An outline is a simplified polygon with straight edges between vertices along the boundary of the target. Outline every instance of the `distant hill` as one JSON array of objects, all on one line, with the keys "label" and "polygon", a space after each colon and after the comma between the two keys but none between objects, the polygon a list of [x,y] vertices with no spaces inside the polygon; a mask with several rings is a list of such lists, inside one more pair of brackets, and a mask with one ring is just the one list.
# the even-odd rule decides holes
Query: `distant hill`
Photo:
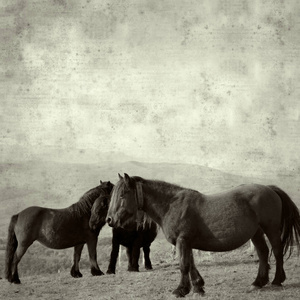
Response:
[{"label": "distant hill", "polygon": [[227,173],[207,167],[197,165],[166,163],[144,163],[135,161],[119,162],[111,162],[107,161],[96,164],[76,164],[46,161],[32,161],[23,163],[4,163],[0,164],[1,181],[0,182],[0,191],[1,195],[0,202],[0,237],[6,236],[6,233],[9,220],[12,215],[29,206],[34,205],[57,208],[61,208],[66,207],[75,202],[89,189],[99,184],[100,179],[104,181],[110,180],[111,182],[116,183],[118,179],[118,173],[122,174],[125,172],[132,176],[137,175],[149,179],[157,179],[181,185],[181,186],[196,189],[204,193],[211,193],[221,191],[243,183],[249,183],[253,182],[267,184],[276,184],[282,187],[293,197],[300,198],[298,186],[293,178],[283,177],[276,180],[269,180],[266,178],[254,178],[239,176]]}]

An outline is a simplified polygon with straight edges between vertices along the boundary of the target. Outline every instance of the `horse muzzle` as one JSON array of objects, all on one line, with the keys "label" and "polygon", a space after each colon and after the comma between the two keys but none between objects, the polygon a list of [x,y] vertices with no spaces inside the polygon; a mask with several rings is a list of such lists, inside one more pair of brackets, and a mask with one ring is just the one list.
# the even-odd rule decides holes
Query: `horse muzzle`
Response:
[{"label": "horse muzzle", "polygon": [[114,227],[114,223],[112,217],[108,216],[106,219],[107,224],[111,227]]},{"label": "horse muzzle", "polygon": [[106,219],[107,224],[111,227],[117,228],[121,227],[122,228],[121,222],[120,219],[115,219],[112,217],[108,216]]}]

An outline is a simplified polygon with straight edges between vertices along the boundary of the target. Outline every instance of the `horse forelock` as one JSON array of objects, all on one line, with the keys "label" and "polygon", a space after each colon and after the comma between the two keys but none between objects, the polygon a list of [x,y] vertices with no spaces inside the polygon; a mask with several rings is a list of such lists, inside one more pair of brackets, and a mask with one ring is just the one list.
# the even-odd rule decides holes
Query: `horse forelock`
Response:
[{"label": "horse forelock", "polygon": [[93,205],[92,206],[91,211],[91,215],[96,214],[100,216],[99,214],[107,214],[107,210],[103,209],[103,201],[106,201],[103,199],[107,199],[107,195],[103,194],[104,195],[101,195],[95,200]]},{"label": "horse forelock", "polygon": [[117,201],[120,197],[125,188],[125,184],[124,181],[119,181],[114,187],[111,194],[111,207],[114,212],[117,207]]}]

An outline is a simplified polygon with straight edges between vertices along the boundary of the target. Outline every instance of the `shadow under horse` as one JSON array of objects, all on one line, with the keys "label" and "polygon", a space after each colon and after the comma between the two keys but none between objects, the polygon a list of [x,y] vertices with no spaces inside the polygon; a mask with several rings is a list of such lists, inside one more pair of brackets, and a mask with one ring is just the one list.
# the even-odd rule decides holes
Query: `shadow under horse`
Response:
[{"label": "shadow under horse", "polygon": [[126,224],[138,222],[142,210],[161,227],[167,240],[179,249],[179,260],[181,275],[180,283],[173,293],[176,297],[183,297],[190,292],[192,282],[194,293],[203,294],[204,280],[196,268],[193,256],[192,249],[217,252],[228,251],[238,248],[251,239],[256,249],[259,259],[259,266],[257,276],[248,291],[259,289],[269,282],[269,249],[263,234],[265,234],[270,242],[276,261],[276,271],[272,285],[279,286],[285,281],[286,277],[283,265],[283,258],[286,253],[291,254],[294,245],[300,249],[300,220],[299,211],[296,205],[284,191],[275,186],[267,186],[256,184],[241,185],[228,191],[211,195],[204,195],[197,191],[161,181],[144,179],[140,177],[130,177],[126,173],[115,186],[112,193],[108,212],[107,221],[110,226],[126,228]]},{"label": "shadow under horse", "polygon": [[[136,223],[128,229],[118,228],[113,228],[112,233],[112,247],[108,269],[106,274],[115,274],[116,270],[116,266],[117,260],[119,253],[120,245],[126,247],[126,252],[128,259],[128,271],[139,271],[139,265],[138,263],[140,255],[140,248],[143,248],[144,256],[145,269],[149,270],[152,269],[152,264],[150,258],[150,248],[151,244],[155,239],[157,235],[158,229],[158,225],[145,215],[143,217],[143,224],[137,228]],[[97,228],[101,219],[103,219],[103,215],[106,218],[108,208],[103,208],[100,203],[99,206],[96,202],[93,207],[91,216],[90,220],[90,224],[91,228]]]},{"label": "shadow under horse", "polygon": [[81,253],[86,242],[88,249],[92,276],[103,275],[98,265],[96,247],[100,230],[105,224],[105,216],[99,219],[98,226],[95,231],[90,229],[89,222],[93,205],[96,201],[108,210],[108,198],[113,186],[110,182],[104,182],[100,181],[100,185],[88,191],[81,197],[79,201],[68,207],[63,209],[54,209],[35,206],[27,208],[12,217],[9,225],[6,251],[5,272],[5,276],[9,282],[19,284],[18,265],[21,259],[29,247],[34,241],[38,241],[45,246],[54,249],[62,249],[74,247],[74,263],[71,269],[71,275],[74,277],[83,277],[79,270],[79,264]]}]

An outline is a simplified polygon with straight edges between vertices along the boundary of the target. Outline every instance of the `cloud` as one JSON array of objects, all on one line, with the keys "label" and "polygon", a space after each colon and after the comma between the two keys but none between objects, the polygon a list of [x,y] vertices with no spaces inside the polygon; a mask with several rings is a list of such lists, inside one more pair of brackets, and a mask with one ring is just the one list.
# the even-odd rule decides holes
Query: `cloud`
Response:
[{"label": "cloud", "polygon": [[[279,3],[273,8],[271,2],[256,7],[251,1],[244,1],[240,4],[203,2],[182,2],[175,4],[171,1],[140,1],[134,4],[129,1],[75,1],[59,1],[27,3],[23,1],[15,1],[2,9],[5,13],[5,28],[0,33],[4,46],[0,50],[3,64],[1,102],[3,113],[1,130],[2,146],[11,145],[30,148],[35,152],[43,147],[85,149],[104,151],[119,151],[147,161],[179,161],[202,164],[236,172],[259,172],[281,161],[281,166],[294,164],[298,146],[296,129],[299,125],[298,83],[299,79],[297,47],[299,40],[292,8]],[[282,15],[278,16],[279,7]]]}]

